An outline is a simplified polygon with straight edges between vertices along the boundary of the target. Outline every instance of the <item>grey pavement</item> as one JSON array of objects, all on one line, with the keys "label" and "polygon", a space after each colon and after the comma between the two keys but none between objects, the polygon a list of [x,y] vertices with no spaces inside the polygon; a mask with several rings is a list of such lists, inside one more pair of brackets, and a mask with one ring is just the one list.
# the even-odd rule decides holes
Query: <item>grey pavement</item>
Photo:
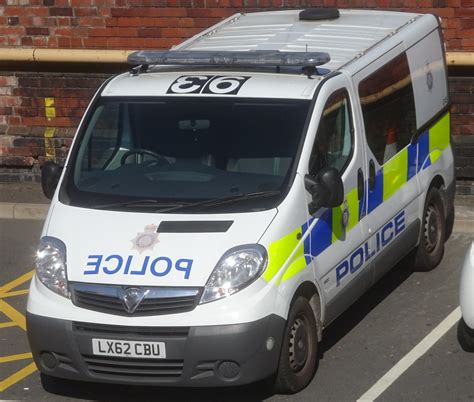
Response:
[{"label": "grey pavement", "polygon": [[42,204],[49,204],[50,200],[44,196],[41,188],[41,184],[37,183],[21,182],[15,183],[0,183],[0,203],[19,203]]},{"label": "grey pavement", "polygon": [[0,219],[28,219],[43,220],[47,213],[50,200],[46,198],[43,194],[40,183],[30,183],[20,182],[18,183],[0,183]]}]

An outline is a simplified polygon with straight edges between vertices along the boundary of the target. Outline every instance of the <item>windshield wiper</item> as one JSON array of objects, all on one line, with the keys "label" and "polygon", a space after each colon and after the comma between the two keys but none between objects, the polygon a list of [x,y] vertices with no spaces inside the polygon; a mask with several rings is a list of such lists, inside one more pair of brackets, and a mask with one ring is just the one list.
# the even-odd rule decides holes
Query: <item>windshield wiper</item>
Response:
[{"label": "windshield wiper", "polygon": [[162,210],[159,212],[168,212],[173,211],[180,210],[191,207],[205,207],[219,205],[237,201],[270,196],[278,195],[282,192],[278,190],[273,190],[271,191],[261,191],[257,192],[236,194],[212,199],[208,199],[206,200],[193,203],[189,203],[168,208]]},{"label": "windshield wiper", "polygon": [[255,198],[271,196],[280,194],[280,191],[275,190],[273,191],[265,191],[228,195],[223,197],[204,200],[192,203],[193,202],[165,202],[153,199],[144,199],[125,201],[107,204],[94,205],[90,208],[103,209],[123,207],[142,208],[152,209],[157,212],[167,212],[184,209],[190,207],[205,207],[225,204],[226,203]]},{"label": "windshield wiper", "polygon": [[153,199],[141,199],[135,200],[125,201],[107,204],[92,205],[91,208],[102,209],[115,208],[122,207],[145,208],[154,208],[152,209],[161,208],[177,208],[184,207],[192,204],[187,202],[165,202]]}]

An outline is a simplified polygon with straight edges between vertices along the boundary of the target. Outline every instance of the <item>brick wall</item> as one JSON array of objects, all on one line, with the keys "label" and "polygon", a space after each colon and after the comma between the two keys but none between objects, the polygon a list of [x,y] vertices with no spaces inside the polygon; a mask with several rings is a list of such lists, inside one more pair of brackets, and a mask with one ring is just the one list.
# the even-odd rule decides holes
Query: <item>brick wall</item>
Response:
[{"label": "brick wall", "polygon": [[[253,11],[272,8],[321,6],[345,8],[350,7],[357,8],[364,7],[419,12],[430,12],[442,17],[445,38],[450,51],[474,51],[474,0],[182,0],[0,0],[0,47],[25,47],[113,49],[168,48],[214,24],[223,18],[240,11]],[[109,74],[93,72],[100,70],[96,65],[94,70],[82,67],[74,74],[67,66],[20,66],[24,71],[18,72],[17,66],[0,65],[0,181],[39,179],[39,166],[47,157],[61,162],[65,156],[72,137],[85,107],[96,89]],[[462,145],[458,177],[474,178],[474,112],[474,71],[463,71],[463,77],[451,77],[450,82],[453,104],[453,133]]]},{"label": "brick wall", "polygon": [[167,48],[236,12],[273,8],[322,6],[344,8],[376,8],[427,13],[433,13],[443,18],[444,35],[450,50],[474,50],[474,0],[0,0],[0,46],[14,46],[62,48],[108,48],[112,49],[159,48]]},{"label": "brick wall", "polygon": [[452,115],[452,131],[456,144],[456,174],[459,180],[474,180],[474,77],[450,77],[450,89],[452,105],[451,109]]},{"label": "brick wall", "polygon": [[109,74],[91,73],[73,73],[29,72],[12,72],[2,71],[0,77],[0,181],[33,180],[39,180],[39,166],[46,158],[55,160],[60,163],[64,161],[77,126],[83,113],[94,93]]}]

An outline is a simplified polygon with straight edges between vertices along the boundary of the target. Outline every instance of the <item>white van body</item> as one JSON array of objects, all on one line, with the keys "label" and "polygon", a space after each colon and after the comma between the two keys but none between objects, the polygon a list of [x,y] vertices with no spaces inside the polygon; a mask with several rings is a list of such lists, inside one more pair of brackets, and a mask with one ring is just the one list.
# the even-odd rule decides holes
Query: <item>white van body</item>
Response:
[{"label": "white van body", "polygon": [[462,318],[460,321],[458,328],[458,338],[463,348],[468,351],[473,352],[474,350],[474,241],[468,249],[463,264],[460,283],[460,306],[462,314]]},{"label": "white van body", "polygon": [[[239,385],[259,380],[277,374],[280,391],[293,393],[306,385],[314,373],[316,349],[326,327],[404,256],[415,250],[428,269],[439,262],[445,237],[449,236],[454,198],[454,165],[450,138],[449,103],[442,37],[438,19],[432,15],[342,9],[338,18],[301,20],[299,10],[235,15],[178,46],[172,52],[248,52],[275,51],[283,53],[325,52],[331,59],[310,72],[258,65],[150,66],[112,78],[98,91],[79,127],[45,222],[27,309],[28,334],[35,361],[41,371],[52,376],[90,381],[136,384],[198,386]],[[344,193],[336,206],[326,206],[329,198],[310,187],[332,191],[318,174],[331,168],[339,173]],[[292,377],[285,383],[281,368],[288,366]],[[150,193],[134,193],[145,186]],[[308,318],[306,304],[314,315]],[[103,155],[96,155],[103,143]]]}]

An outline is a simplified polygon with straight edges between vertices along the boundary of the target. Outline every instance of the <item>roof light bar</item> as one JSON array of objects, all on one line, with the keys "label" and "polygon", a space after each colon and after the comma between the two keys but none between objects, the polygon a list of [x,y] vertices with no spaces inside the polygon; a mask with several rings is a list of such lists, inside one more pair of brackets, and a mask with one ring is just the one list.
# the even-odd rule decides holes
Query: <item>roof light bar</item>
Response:
[{"label": "roof light bar", "polygon": [[320,52],[284,52],[269,50],[245,51],[183,51],[179,50],[173,51],[163,51],[145,50],[132,53],[128,57],[129,64],[154,65],[183,65],[206,66],[220,66],[224,65],[229,66],[235,65],[244,66],[291,66],[314,67],[329,63],[330,57],[328,53]]}]

